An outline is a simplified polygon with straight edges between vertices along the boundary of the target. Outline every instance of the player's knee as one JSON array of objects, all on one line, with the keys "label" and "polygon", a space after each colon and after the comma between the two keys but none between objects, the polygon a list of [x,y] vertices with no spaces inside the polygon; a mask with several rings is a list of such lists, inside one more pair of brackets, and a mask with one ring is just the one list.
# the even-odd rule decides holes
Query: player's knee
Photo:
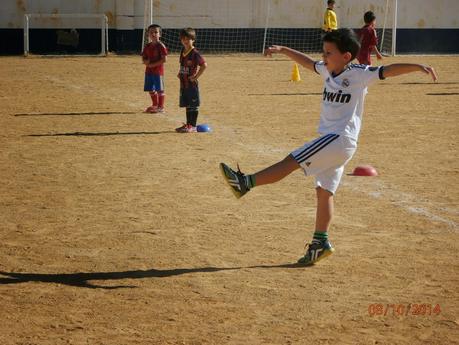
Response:
[{"label": "player's knee", "polygon": [[333,197],[333,193],[330,191],[320,186],[317,186],[316,189],[316,193],[318,198],[328,198]]},{"label": "player's knee", "polygon": [[283,161],[284,161],[284,163],[288,165],[292,171],[296,170],[296,169],[300,168],[300,166],[296,159],[293,157],[294,156],[290,154],[286,156]]}]

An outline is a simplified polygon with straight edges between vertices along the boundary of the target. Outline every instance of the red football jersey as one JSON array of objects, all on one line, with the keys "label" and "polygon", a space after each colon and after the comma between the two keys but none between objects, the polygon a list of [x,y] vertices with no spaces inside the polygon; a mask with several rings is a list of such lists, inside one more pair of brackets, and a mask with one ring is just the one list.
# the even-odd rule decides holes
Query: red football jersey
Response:
[{"label": "red football jersey", "polygon": [[[150,64],[156,62],[160,60],[164,57],[168,55],[167,49],[162,42],[157,42],[155,43],[151,42],[146,45],[142,53],[142,57],[149,60]],[[147,66],[145,72],[147,74],[164,75],[164,68],[163,64],[151,68]]]},{"label": "red football jersey", "polygon": [[360,37],[361,47],[359,52],[357,56],[358,61],[363,64],[371,65],[371,52],[374,46],[376,46],[378,42],[375,29],[366,24],[365,26],[361,28],[360,33]]}]

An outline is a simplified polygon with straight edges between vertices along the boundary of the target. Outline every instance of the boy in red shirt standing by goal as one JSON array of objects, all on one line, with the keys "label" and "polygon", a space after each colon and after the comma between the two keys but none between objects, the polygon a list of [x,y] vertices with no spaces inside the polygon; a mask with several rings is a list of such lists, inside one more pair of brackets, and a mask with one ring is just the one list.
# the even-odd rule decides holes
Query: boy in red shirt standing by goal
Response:
[{"label": "boy in red shirt standing by goal", "polygon": [[364,20],[365,24],[360,30],[359,34],[361,47],[357,56],[357,60],[358,60],[360,64],[371,65],[371,54],[374,50],[378,60],[382,59],[382,55],[380,53],[377,48],[378,41],[376,32],[375,28],[376,22],[376,17],[372,11],[369,11],[364,14]]},{"label": "boy in red shirt standing by goal", "polygon": [[165,98],[164,87],[164,64],[167,59],[167,49],[164,44],[160,40],[162,28],[157,24],[153,24],[148,27],[148,35],[150,42],[144,48],[142,54],[142,60],[146,67],[145,74],[144,91],[149,93],[152,101],[152,105],[146,108],[144,112],[151,113],[164,113],[164,102]]}]

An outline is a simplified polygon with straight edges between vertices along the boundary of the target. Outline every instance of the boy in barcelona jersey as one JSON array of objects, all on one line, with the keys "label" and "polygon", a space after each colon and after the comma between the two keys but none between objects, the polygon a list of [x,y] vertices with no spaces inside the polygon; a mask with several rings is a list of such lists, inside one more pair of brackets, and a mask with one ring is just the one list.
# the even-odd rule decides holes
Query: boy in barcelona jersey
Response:
[{"label": "boy in barcelona jersey", "polygon": [[194,46],[196,39],[196,31],[192,28],[185,28],[180,31],[179,36],[183,47],[180,53],[180,68],[177,76],[180,80],[180,87],[179,106],[186,109],[186,123],[175,129],[179,133],[193,133],[197,132],[197,121],[199,113],[200,99],[200,93],[198,80],[204,72],[207,67],[207,64],[204,58]]}]

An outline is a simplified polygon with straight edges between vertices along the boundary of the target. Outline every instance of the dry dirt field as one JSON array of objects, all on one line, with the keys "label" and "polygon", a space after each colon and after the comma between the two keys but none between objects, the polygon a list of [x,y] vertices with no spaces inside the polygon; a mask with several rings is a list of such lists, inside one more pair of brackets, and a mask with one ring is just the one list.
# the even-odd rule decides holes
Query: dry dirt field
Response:
[{"label": "dry dirt field", "polygon": [[357,165],[371,164],[380,172],[378,177],[344,176],[336,197],[336,211],[330,234],[336,254],[310,268],[294,266],[312,235],[315,215],[314,181],[298,171],[279,183],[255,189],[237,201],[222,180],[217,164],[222,161],[251,173],[277,161],[316,135],[322,90],[321,78],[301,68],[302,83],[289,82],[293,63],[283,58],[269,59],[254,55],[206,56],[209,66],[201,80],[202,107],[199,122],[211,124],[213,133],[178,134],[173,131],[186,116],[178,106],[178,56],[171,56],[166,66],[167,114],[161,115],[143,114],[149,98],[143,91],[143,67],[138,56],[47,58],[0,57],[0,296],[1,302],[0,345],[96,344],[347,344],[410,345],[459,344],[459,164],[458,160],[459,104],[459,57],[388,57],[382,62],[423,62],[435,66],[440,78],[436,84],[420,73],[379,81],[369,89],[359,149],[345,171],[349,175]]}]

